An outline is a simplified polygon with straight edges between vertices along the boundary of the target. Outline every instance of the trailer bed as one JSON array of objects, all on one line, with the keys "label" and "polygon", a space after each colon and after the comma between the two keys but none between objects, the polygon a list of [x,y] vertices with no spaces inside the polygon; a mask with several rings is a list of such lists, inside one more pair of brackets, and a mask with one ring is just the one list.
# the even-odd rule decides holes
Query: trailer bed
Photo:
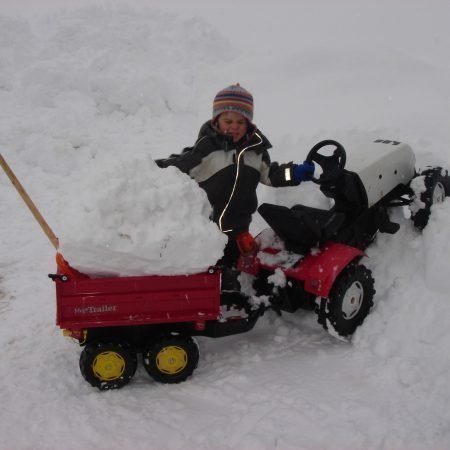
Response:
[{"label": "trailer bed", "polygon": [[212,270],[192,275],[119,277],[103,278],[82,278],[56,279],[57,324],[60,328],[76,330],[87,328],[187,322],[203,323],[207,321],[218,319],[220,311],[220,270]]}]

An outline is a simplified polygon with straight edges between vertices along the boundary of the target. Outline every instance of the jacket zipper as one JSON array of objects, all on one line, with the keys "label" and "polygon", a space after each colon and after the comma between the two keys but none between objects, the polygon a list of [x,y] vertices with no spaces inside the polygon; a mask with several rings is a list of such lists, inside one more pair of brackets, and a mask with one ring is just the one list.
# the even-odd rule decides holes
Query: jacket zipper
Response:
[{"label": "jacket zipper", "polygon": [[219,217],[219,221],[218,222],[219,228],[223,233],[227,233],[233,231],[232,229],[224,230],[222,226],[222,221],[234,195],[237,183],[239,177],[240,165],[240,161],[241,157],[245,151],[251,148],[261,144],[263,141],[261,137],[258,133],[254,134],[259,138],[259,142],[251,145],[241,150],[237,156],[236,164],[237,166],[235,179],[232,191],[228,201]]}]

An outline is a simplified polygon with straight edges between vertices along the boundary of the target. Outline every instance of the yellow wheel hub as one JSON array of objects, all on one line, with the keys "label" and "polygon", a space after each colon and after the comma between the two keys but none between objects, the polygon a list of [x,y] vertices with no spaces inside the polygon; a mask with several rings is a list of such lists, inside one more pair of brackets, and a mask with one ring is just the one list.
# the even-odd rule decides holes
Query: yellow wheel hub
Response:
[{"label": "yellow wheel hub", "polygon": [[176,374],[182,371],[186,366],[188,361],[188,357],[186,351],[182,348],[178,346],[167,346],[162,349],[156,356],[156,365],[159,371],[171,375]]},{"label": "yellow wheel hub", "polygon": [[111,381],[117,379],[122,376],[125,370],[125,361],[123,357],[118,353],[113,351],[107,351],[101,353],[97,355],[92,364],[92,369],[94,374],[102,381]]}]

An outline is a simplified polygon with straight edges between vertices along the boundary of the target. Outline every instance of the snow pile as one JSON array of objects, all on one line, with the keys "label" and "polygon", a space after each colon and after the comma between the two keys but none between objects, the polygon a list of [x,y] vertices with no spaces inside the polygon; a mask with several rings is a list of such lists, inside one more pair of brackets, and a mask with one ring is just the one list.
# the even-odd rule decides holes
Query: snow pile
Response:
[{"label": "snow pile", "polygon": [[210,206],[205,193],[194,181],[174,168],[160,169],[148,156],[131,160],[109,162],[105,170],[99,171],[97,167],[84,175],[83,191],[74,195],[63,211],[61,229],[65,231],[60,237],[62,253],[72,266],[85,273],[111,275],[177,274],[201,271],[214,264],[223,254],[223,249],[227,239],[209,219]]},{"label": "snow pile", "polygon": [[[191,97],[184,94],[188,85],[194,94],[198,92],[198,81],[194,79],[193,65],[198,70],[208,72],[208,66],[230,59],[230,45],[205,22],[199,19],[181,20],[172,15],[148,8],[137,11],[131,7],[92,7],[78,10],[72,14],[63,13],[53,14],[41,20],[37,29],[32,29],[27,21],[15,18],[2,17],[0,36],[8,45],[1,48],[3,70],[0,87],[8,92],[16,91],[19,100],[32,103],[35,107],[52,108],[73,102],[82,97],[91,99],[100,114],[112,114],[135,115],[142,109],[154,117],[161,117],[169,112],[175,113],[188,109]],[[121,17],[120,24],[116,23],[117,16]],[[63,124],[66,118],[60,117]]]},{"label": "snow pile", "polygon": [[365,262],[371,265],[376,279],[377,295],[378,301],[373,311],[366,320],[363,327],[357,330],[353,342],[359,355],[363,357],[366,374],[378,385],[390,385],[398,389],[414,390],[416,396],[427,405],[433,404],[436,410],[432,412],[438,420],[450,421],[450,414],[446,406],[450,400],[450,391],[448,387],[448,375],[450,371],[450,360],[446,357],[450,343],[450,304],[448,292],[448,257],[450,250],[450,203],[448,199],[444,204],[434,205],[429,223],[421,235],[412,229],[412,224],[403,220],[401,232],[394,236],[380,236],[376,247],[369,250],[370,259]]},{"label": "snow pile", "polygon": [[[208,106],[211,100],[202,102],[201,78],[194,77],[197,70],[207,74],[212,67],[230,59],[230,44],[201,19],[178,20],[175,16],[152,9],[136,10],[128,6],[83,8],[71,14],[59,13],[45,17],[32,27],[25,19],[0,17],[0,30],[2,63],[0,73],[0,142],[12,167],[19,167],[17,174],[59,237],[64,255],[71,265],[80,270],[101,275],[128,275],[189,273],[206,269],[222,256],[225,238],[208,219],[210,209],[204,192],[186,176],[173,169],[161,170],[150,159],[181,151],[182,146],[192,145],[201,122],[191,115],[203,103]],[[174,141],[172,130],[177,129],[177,122],[189,123],[193,118],[195,123],[189,134]],[[29,166],[29,170],[20,171],[21,166]]]}]

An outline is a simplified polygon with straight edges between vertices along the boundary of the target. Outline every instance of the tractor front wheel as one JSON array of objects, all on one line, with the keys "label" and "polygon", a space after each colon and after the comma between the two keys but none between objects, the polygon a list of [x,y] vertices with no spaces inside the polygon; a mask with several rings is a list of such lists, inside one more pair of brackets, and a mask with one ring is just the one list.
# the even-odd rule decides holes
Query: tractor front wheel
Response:
[{"label": "tractor front wheel", "polygon": [[151,345],[143,352],[143,363],[146,370],[151,377],[158,382],[167,383],[178,383],[186,380],[193,372],[197,366],[199,358],[199,352],[197,344],[192,337],[180,335],[171,335],[161,337],[153,341]]},{"label": "tractor front wheel", "polygon": [[319,323],[326,329],[332,329],[343,337],[353,334],[358,326],[361,325],[373,305],[373,298],[375,293],[374,286],[374,280],[370,271],[363,265],[356,265],[352,264],[343,271],[336,280],[328,298],[322,298],[317,311]]},{"label": "tractor front wheel", "polygon": [[439,167],[424,170],[421,174],[424,178],[425,190],[420,193],[420,200],[422,203],[423,207],[411,213],[411,218],[415,227],[420,230],[424,229],[428,223],[431,212],[431,207],[435,204],[443,203],[446,196],[450,195],[450,192],[447,192],[446,187],[445,175],[443,173],[443,169]]}]

